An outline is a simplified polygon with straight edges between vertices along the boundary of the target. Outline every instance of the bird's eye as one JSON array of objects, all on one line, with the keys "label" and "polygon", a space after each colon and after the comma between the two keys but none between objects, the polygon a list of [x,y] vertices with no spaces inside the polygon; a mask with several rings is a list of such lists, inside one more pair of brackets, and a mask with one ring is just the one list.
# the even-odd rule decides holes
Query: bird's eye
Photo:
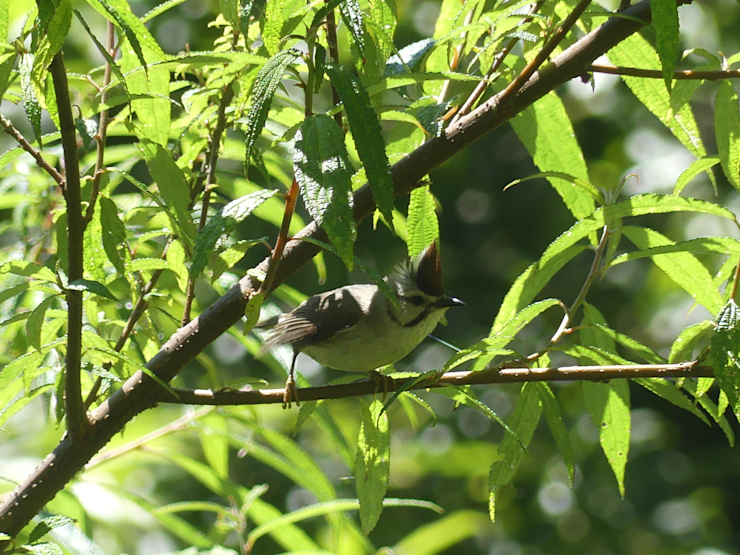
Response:
[{"label": "bird's eye", "polygon": [[424,302],[424,300],[422,296],[418,295],[415,295],[410,298],[410,302],[414,305],[417,306],[421,306]]}]

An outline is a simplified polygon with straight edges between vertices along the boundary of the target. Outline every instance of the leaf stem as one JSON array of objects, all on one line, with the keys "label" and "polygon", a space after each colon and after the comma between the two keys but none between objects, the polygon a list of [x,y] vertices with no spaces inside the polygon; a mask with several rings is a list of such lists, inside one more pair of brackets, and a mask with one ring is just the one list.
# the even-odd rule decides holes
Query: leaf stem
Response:
[{"label": "leaf stem", "polygon": [[[227,85],[224,89],[218,109],[216,125],[212,134],[208,157],[205,182],[200,219],[198,226],[198,231],[202,230],[206,223],[210,199],[211,192],[216,183],[216,175],[221,139],[226,126],[226,110],[228,106],[233,98],[233,82]],[[182,327],[190,322],[190,318],[194,293],[195,276],[189,277],[184,306],[182,320]]]},{"label": "leaf stem", "polygon": [[65,179],[59,171],[48,163],[42,156],[40,151],[31,144],[14,126],[12,122],[0,113],[0,127],[17,142],[22,149],[28,153],[35,159],[38,166],[47,172],[64,192],[66,186]]},{"label": "leaf stem", "polygon": [[[664,79],[662,72],[658,70],[596,64],[592,64],[588,70],[588,72],[648,78]],[[680,80],[709,80],[714,81],[728,79],[740,79],[740,70],[723,70],[711,71],[689,70],[678,70],[673,72],[673,79]]]}]

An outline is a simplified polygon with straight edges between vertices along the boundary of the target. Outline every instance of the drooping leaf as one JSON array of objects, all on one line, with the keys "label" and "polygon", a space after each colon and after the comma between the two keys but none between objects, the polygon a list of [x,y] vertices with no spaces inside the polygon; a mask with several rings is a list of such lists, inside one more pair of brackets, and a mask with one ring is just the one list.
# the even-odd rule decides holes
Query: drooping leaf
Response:
[{"label": "drooping leaf", "polygon": [[666,87],[670,92],[673,75],[680,52],[679,25],[678,12],[676,3],[671,0],[654,0],[651,4],[652,22],[656,37],[656,48],[662,64],[662,70]]},{"label": "drooping leaf", "polygon": [[436,210],[436,202],[428,185],[416,188],[412,191],[410,196],[407,219],[407,246],[409,258],[414,258],[439,237],[439,228]]},{"label": "drooping leaf", "polygon": [[246,149],[245,164],[249,165],[254,145],[262,130],[267,119],[274,94],[280,82],[287,67],[298,57],[299,53],[294,49],[279,51],[261,68],[256,77],[252,89],[252,100],[247,119],[247,126],[245,130],[245,145]]},{"label": "drooping leaf", "polygon": [[373,197],[378,208],[389,226],[393,231],[393,221],[392,216],[394,197],[392,176],[390,166],[385,150],[381,127],[376,113],[372,106],[370,98],[360,82],[354,75],[334,64],[328,64],[325,69],[342,100],[354,141],[360,158],[363,164],[368,181],[373,192]]},{"label": "drooping leaf", "polygon": [[495,505],[500,488],[512,480],[526,454],[525,450],[529,445],[542,413],[542,404],[535,384],[525,383],[522,387],[519,399],[513,414],[509,421],[509,425],[516,435],[517,439],[511,434],[506,434],[498,447],[499,459],[491,465],[488,479],[489,493],[489,516],[491,521],[495,521]]},{"label": "drooping leaf", "polygon": [[79,279],[69,282],[68,289],[79,291],[86,291],[111,300],[116,301],[118,300],[104,284],[96,281],[84,279]]},{"label": "drooping leaf", "polygon": [[237,224],[246,219],[252,212],[275,194],[277,190],[266,189],[257,191],[234,200],[227,204],[220,213],[212,217],[204,227],[199,231],[195,242],[190,273],[191,278],[197,277],[203,269],[208,261],[209,256],[213,253],[218,241],[233,233]]},{"label": "drooping leaf", "polygon": [[353,212],[353,201],[351,183],[351,172],[342,131],[333,119],[324,115],[315,115],[306,119],[296,134],[293,160],[295,177],[299,184],[305,206],[318,225],[323,228],[349,270],[354,266],[353,248],[356,233]]},{"label": "drooping leaf", "polygon": [[564,463],[568,472],[569,482],[572,488],[575,474],[575,460],[573,449],[567,429],[563,420],[559,403],[557,399],[549,386],[545,382],[540,382],[536,384],[545,417],[551,433],[557,445]]},{"label": "drooping leaf", "polygon": [[722,168],[728,180],[736,189],[740,190],[740,108],[738,104],[738,95],[733,85],[728,81],[721,81],[715,102],[715,135]]},{"label": "drooping leaf", "polygon": [[368,534],[375,526],[381,513],[388,483],[390,462],[390,444],[388,414],[383,410],[383,403],[376,399],[370,406],[360,401],[361,422],[358,440],[358,446],[355,464],[355,476],[357,495],[360,502],[360,517],[363,533]]},{"label": "drooping leaf", "polygon": [[717,318],[717,329],[711,340],[711,357],[713,370],[722,391],[726,394],[729,405],[736,416],[740,416],[740,312],[734,299],[730,300],[720,311]]},{"label": "drooping leaf", "polygon": [[679,177],[674,188],[673,195],[679,195],[690,182],[701,173],[706,172],[711,176],[710,169],[720,162],[720,156],[705,156],[693,162]]},{"label": "drooping leaf", "polygon": [[[535,164],[542,172],[558,172],[569,175],[585,183],[590,182],[584,157],[575,136],[570,120],[560,99],[555,92],[550,92],[511,120],[511,124],[520,139],[532,157]],[[576,219],[582,219],[594,211],[595,205],[592,193],[548,174],[548,179]]]}]

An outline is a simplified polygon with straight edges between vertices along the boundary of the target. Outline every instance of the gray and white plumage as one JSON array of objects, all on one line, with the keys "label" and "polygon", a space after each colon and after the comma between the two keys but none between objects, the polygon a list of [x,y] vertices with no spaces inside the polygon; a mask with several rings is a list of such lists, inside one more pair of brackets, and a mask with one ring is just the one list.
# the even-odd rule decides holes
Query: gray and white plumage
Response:
[{"label": "gray and white plumage", "polygon": [[264,324],[275,326],[262,347],[261,352],[283,344],[291,344],[296,355],[303,352],[321,364],[334,369],[357,372],[369,372],[402,359],[412,351],[434,329],[449,307],[465,305],[460,300],[444,295],[439,256],[434,242],[413,263],[405,265],[384,279],[397,295],[399,305],[394,304],[375,284],[350,285],[312,296],[292,311]]}]

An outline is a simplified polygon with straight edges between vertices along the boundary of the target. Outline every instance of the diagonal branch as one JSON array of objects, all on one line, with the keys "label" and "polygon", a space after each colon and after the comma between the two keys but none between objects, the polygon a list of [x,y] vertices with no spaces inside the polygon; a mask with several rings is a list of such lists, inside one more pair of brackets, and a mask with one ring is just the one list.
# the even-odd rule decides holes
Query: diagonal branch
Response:
[{"label": "diagonal branch", "polygon": [[[630,19],[619,18],[611,19],[557,56],[543,68],[534,72],[518,93],[503,105],[499,105],[500,95],[492,97],[470,113],[450,125],[442,136],[430,140],[393,167],[395,195],[407,195],[425,175],[488,133],[506,122],[558,86],[583,74],[598,57],[642,27],[642,23],[632,18],[650,21],[650,0],[643,0],[624,12]],[[68,437],[63,438],[58,446],[16,490],[5,498],[0,506],[0,530],[14,537],[68,481],[133,417],[160,401],[166,391],[143,372],[137,372],[115,393],[92,413],[93,424],[92,432],[83,444],[73,444]],[[176,332],[145,366],[161,380],[168,382],[189,362],[242,317],[247,301],[259,285],[248,275],[194,320]],[[293,240],[287,245],[273,284],[273,289],[310,260],[320,249],[308,241]],[[369,187],[365,185],[356,191],[354,213],[358,221],[372,214],[375,207]],[[321,239],[326,237],[314,222],[297,234],[296,238],[310,237]],[[266,272],[268,263],[266,259],[257,268],[258,272]]]}]

